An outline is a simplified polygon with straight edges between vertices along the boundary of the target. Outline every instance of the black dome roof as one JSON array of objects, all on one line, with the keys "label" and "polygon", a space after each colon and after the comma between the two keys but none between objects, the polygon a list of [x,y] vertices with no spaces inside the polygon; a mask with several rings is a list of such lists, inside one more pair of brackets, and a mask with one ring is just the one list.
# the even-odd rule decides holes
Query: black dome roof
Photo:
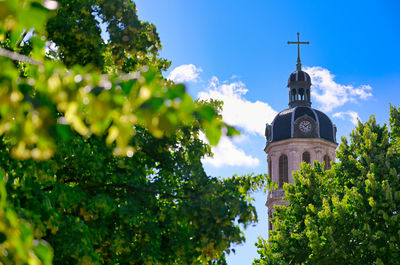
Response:
[{"label": "black dome roof", "polygon": [[[322,112],[307,106],[300,106],[297,107],[286,109],[280,112],[275,118],[271,126],[271,138],[269,142],[274,142],[286,139],[293,138],[320,138],[336,143],[336,128],[331,121],[327,115]],[[315,122],[316,126],[315,135],[313,136],[304,137],[296,135],[294,126],[297,120],[297,119],[305,117],[311,119]]]},{"label": "black dome roof", "polygon": [[290,76],[289,75],[288,84],[288,88],[292,82],[297,82],[301,81],[309,83],[310,86],[311,84],[311,79],[308,73],[305,72],[301,70],[297,70],[293,72],[292,72]]}]

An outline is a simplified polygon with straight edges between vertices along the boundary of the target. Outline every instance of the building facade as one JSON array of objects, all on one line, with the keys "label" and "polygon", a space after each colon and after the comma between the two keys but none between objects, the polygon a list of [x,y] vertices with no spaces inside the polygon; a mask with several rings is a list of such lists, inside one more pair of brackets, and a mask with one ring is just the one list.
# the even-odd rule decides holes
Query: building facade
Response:
[{"label": "building facade", "polygon": [[278,189],[268,192],[268,196],[266,204],[268,210],[269,230],[273,229],[272,225],[270,221],[275,210],[275,205],[284,205],[288,203],[283,200],[284,196],[283,183],[293,183],[292,172],[298,170],[301,162],[313,164],[315,160],[325,163],[325,169],[330,169],[330,162],[335,159],[335,151],[337,146],[336,139],[336,127],[331,121],[327,115],[322,112],[311,107],[311,79],[309,75],[301,69],[300,54],[297,60],[297,70],[290,74],[287,85],[289,94],[289,108],[285,109],[278,113],[271,124],[267,124],[265,134],[267,142],[264,150],[267,154],[268,173],[272,180],[278,185]]}]

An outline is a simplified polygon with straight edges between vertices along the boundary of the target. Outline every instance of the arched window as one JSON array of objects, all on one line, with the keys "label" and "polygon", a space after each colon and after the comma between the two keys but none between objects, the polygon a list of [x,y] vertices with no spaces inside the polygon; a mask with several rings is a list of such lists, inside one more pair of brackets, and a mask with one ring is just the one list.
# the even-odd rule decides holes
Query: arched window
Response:
[{"label": "arched window", "polygon": [[269,159],[268,162],[268,173],[270,178],[272,179],[272,170],[271,159]]},{"label": "arched window", "polygon": [[307,97],[308,102],[310,99],[310,89],[307,89],[306,91]]},{"label": "arched window", "polygon": [[324,166],[324,170],[328,170],[331,169],[331,165],[330,163],[331,161],[329,156],[327,155],[324,156],[324,161],[325,165]]},{"label": "arched window", "polygon": [[306,153],[305,151],[302,155],[302,161],[307,163],[310,164],[311,164],[310,153],[306,151]]},{"label": "arched window", "polygon": [[281,155],[279,159],[279,188],[282,188],[284,183],[287,183],[288,181],[288,159],[286,155]]},{"label": "arched window", "polygon": [[290,100],[295,101],[296,99],[296,90],[294,89],[292,89],[292,99]]},{"label": "arched window", "polygon": [[304,88],[300,88],[299,90],[300,100],[304,100]]}]

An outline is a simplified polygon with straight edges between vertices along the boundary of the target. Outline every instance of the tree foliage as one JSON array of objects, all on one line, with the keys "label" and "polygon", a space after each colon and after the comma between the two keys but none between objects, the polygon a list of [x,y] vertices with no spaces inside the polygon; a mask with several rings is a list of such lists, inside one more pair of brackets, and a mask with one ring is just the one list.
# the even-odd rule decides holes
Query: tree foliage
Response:
[{"label": "tree foliage", "polygon": [[203,155],[209,152],[209,147],[199,140],[196,131],[192,128],[183,128],[175,135],[159,139],[149,134],[145,129],[137,128],[138,132],[133,140],[141,147],[132,157],[117,157],[112,154],[112,150],[103,144],[104,139],[93,137],[86,140],[81,137],[74,137],[67,141],[60,140],[54,158],[39,163],[32,160],[22,161],[13,160],[9,155],[3,155],[2,167],[8,172],[8,188],[13,194],[11,201],[35,228],[34,234],[36,238],[44,239],[52,245],[55,251],[54,264],[73,264],[78,263],[101,264],[189,264],[224,259],[223,254],[233,242],[239,243],[244,240],[243,234],[234,221],[238,218],[238,223],[247,224],[256,221],[256,213],[254,207],[250,204],[248,194],[263,183],[263,177],[246,176],[242,177],[237,176],[224,180],[207,176],[204,171],[200,160]]},{"label": "tree foliage", "polygon": [[262,239],[258,243],[260,258],[255,260],[253,264],[398,264],[400,257],[400,222],[399,217],[400,201],[400,110],[392,106],[390,110],[389,130],[386,125],[381,126],[377,124],[373,115],[365,124],[359,123],[350,135],[350,141],[343,137],[337,156],[339,163],[334,163],[331,170],[324,171],[320,164],[315,163],[313,167],[303,164],[300,171],[294,174],[294,184],[285,185],[286,200],[291,203],[286,207],[277,207],[277,211],[272,221],[275,228],[270,234],[268,242]]},{"label": "tree foliage", "polygon": [[[162,77],[162,71],[169,66],[169,62],[157,56],[161,45],[154,25],[138,20],[134,3],[126,0],[110,1],[91,0],[77,1],[59,1],[58,9],[52,11],[55,1],[21,0],[0,1],[0,143],[0,168],[5,172],[0,184],[0,261],[6,264],[172,264],[188,264],[223,263],[232,243],[242,243],[244,237],[239,225],[247,225],[257,220],[255,209],[251,202],[251,192],[264,186],[265,176],[235,176],[224,180],[207,176],[200,161],[206,155],[211,155],[210,147],[198,138],[202,130],[211,144],[216,144],[223,133],[230,136],[238,133],[234,128],[224,123],[218,113],[220,106],[217,102],[196,102],[186,93],[184,84],[173,84]],[[101,35],[102,27],[110,35],[106,43]]]},{"label": "tree foliage", "polygon": [[[61,0],[55,16],[50,19],[46,25],[49,39],[58,47],[57,54],[68,67],[70,67],[76,64],[82,65],[91,64],[102,71],[109,72],[119,71],[130,72],[139,71],[141,66],[150,65],[164,71],[169,67],[170,62],[164,59],[157,57],[158,52],[161,48],[161,43],[155,26],[151,23],[140,21],[136,13],[136,7],[134,2],[123,0],[108,1],[98,0]],[[101,35],[103,27],[104,34],[108,34],[109,40],[104,40]]]},{"label": "tree foliage", "polygon": [[5,174],[1,170],[0,175],[0,252],[1,250],[0,259],[1,264],[7,265],[16,264],[20,265],[25,264],[51,264],[52,258],[53,258],[51,249],[49,248],[48,243],[43,240],[34,240],[34,236],[29,223],[24,219],[19,217],[15,210],[7,201],[7,194],[4,181]]},{"label": "tree foliage", "polygon": [[[108,135],[105,142],[109,145],[116,143],[115,154],[122,155],[133,152],[134,146],[128,145],[129,140],[135,133],[134,125],[146,127],[156,137],[167,135],[185,124],[190,124],[198,117],[211,144],[217,144],[223,129],[230,136],[238,132],[234,128],[222,122],[215,110],[209,106],[196,104],[186,92],[183,84],[173,84],[163,79],[159,67],[147,60],[137,63],[142,71],[125,74],[112,65],[118,64],[118,58],[109,62],[114,70],[105,75],[103,69],[96,70],[99,66],[90,59],[68,69],[67,55],[71,54],[75,61],[86,57],[74,50],[78,48],[88,55],[92,54],[85,41],[81,43],[71,39],[64,40],[74,43],[69,46],[58,40],[57,34],[68,35],[69,27],[57,28],[54,42],[60,42],[60,56],[62,60],[50,60],[45,58],[45,47],[47,42],[46,20],[50,18],[56,19],[59,14],[68,15],[66,9],[71,13],[72,19],[78,29],[83,18],[79,19],[73,14],[82,12],[79,2],[67,1],[61,2],[60,12],[56,16],[42,6],[38,0],[22,1],[11,0],[1,2],[3,12],[0,18],[0,41],[4,39],[2,53],[7,56],[0,58],[1,69],[7,69],[0,74],[1,86],[0,103],[0,135],[6,135],[11,141],[13,156],[20,159],[33,158],[37,160],[50,158],[54,152],[54,135],[66,136],[67,132],[65,125],[85,137],[92,135]],[[147,53],[142,56],[140,52],[134,55],[138,57],[153,58],[158,41],[152,40],[152,46],[146,42],[140,44]],[[121,8],[132,15],[134,5],[129,1],[120,1],[125,3]],[[22,40],[26,33],[34,29],[33,34],[27,42]],[[129,48],[121,48],[120,55],[114,56],[128,56]],[[99,30],[94,24],[91,29],[96,35]],[[29,52],[29,57],[20,54],[21,51]],[[52,28],[52,24],[50,20],[47,28]],[[29,49],[24,49],[25,45],[29,45]],[[94,21],[89,19],[89,26]],[[147,65],[141,64],[148,61]]]}]

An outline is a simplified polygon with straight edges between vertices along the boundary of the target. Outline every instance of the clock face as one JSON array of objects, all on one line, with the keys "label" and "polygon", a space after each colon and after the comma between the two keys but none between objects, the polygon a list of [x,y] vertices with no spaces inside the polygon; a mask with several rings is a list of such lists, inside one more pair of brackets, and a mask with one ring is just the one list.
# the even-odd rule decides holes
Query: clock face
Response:
[{"label": "clock face", "polygon": [[307,133],[311,131],[312,129],[312,125],[310,121],[305,120],[305,121],[300,122],[299,127],[299,128],[302,132]]}]

